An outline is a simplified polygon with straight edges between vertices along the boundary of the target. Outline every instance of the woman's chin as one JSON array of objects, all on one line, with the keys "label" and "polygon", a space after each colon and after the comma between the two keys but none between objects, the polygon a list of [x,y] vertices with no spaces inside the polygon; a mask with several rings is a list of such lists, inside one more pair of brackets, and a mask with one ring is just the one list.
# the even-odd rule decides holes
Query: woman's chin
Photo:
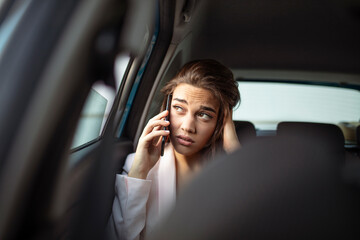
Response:
[{"label": "woman's chin", "polygon": [[198,151],[190,146],[186,146],[179,144],[173,144],[174,149],[177,153],[187,157],[192,156],[198,152]]}]

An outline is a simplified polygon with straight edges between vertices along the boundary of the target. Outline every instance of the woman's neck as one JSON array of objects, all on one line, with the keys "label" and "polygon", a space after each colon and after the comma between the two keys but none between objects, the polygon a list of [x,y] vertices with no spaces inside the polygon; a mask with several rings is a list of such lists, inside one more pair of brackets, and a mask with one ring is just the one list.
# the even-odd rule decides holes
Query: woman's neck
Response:
[{"label": "woman's neck", "polygon": [[202,160],[200,154],[198,154],[191,156],[185,156],[174,151],[176,166],[176,167],[177,189],[182,189],[192,178],[200,169]]},{"label": "woman's neck", "polygon": [[187,166],[190,170],[191,169],[197,165],[201,162],[201,155],[199,154],[195,154],[190,156],[186,156],[179,153],[174,150],[174,153],[176,161],[183,166]]}]

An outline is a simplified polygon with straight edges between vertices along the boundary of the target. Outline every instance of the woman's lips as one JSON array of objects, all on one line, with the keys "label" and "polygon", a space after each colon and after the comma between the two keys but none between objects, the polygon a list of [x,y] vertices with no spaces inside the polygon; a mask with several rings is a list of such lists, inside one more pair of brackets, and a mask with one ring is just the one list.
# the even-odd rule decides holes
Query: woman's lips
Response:
[{"label": "woman's lips", "polygon": [[182,135],[177,135],[176,137],[176,141],[177,140],[179,144],[186,146],[189,146],[195,142],[189,137]]}]

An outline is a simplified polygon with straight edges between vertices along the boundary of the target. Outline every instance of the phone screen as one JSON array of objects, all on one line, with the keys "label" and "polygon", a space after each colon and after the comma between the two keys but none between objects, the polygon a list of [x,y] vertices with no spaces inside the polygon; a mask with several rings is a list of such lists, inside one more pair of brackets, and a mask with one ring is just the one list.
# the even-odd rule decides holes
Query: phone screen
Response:
[{"label": "phone screen", "polygon": [[[162,138],[161,152],[161,156],[165,155],[164,154],[164,150],[166,139],[166,138],[164,135]],[[170,93],[167,98],[166,106],[166,110],[168,110],[169,112],[171,101],[172,96]],[[165,117],[165,120],[168,121],[170,113]],[[166,127],[164,127],[164,130],[166,130]]]}]

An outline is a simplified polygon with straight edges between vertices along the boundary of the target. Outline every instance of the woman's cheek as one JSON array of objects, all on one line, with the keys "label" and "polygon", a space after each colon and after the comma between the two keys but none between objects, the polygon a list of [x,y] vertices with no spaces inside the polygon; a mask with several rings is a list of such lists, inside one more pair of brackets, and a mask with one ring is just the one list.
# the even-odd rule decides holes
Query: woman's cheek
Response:
[{"label": "woman's cheek", "polygon": [[181,116],[178,114],[174,113],[170,113],[170,124],[173,125],[177,125],[180,120],[181,122]]},{"label": "woman's cheek", "polygon": [[178,118],[175,116],[171,115],[170,118],[170,127],[169,127],[171,132],[175,130],[177,128],[178,122]]},{"label": "woman's cheek", "polygon": [[212,136],[213,135],[215,130],[216,124],[204,124],[202,127],[202,131],[204,137],[205,135],[208,141]]}]

